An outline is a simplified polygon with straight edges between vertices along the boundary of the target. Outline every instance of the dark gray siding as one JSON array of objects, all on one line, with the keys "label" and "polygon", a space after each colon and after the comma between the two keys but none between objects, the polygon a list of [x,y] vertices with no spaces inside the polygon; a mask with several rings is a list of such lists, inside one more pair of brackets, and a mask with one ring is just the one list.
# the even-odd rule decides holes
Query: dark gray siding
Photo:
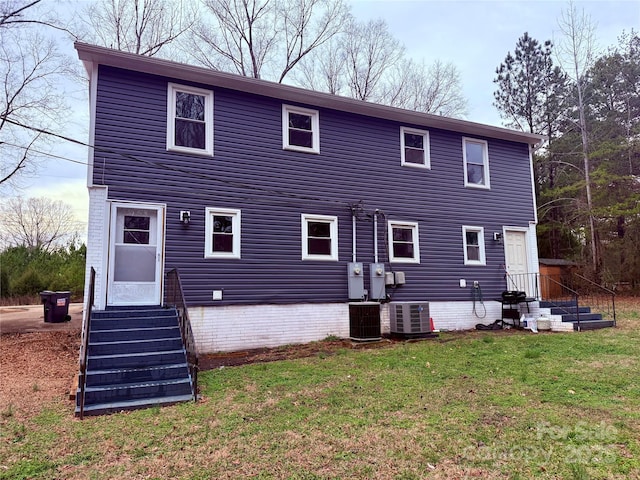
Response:
[{"label": "dark gray siding", "polygon": [[[393,300],[470,300],[470,289],[459,289],[458,279],[479,280],[488,299],[503,289],[504,245],[492,242],[493,231],[502,231],[502,225],[527,227],[534,218],[528,150],[528,145],[488,139],[491,190],[464,188],[461,134],[430,129],[431,171],[400,166],[400,123],[320,109],[320,155],[282,151],[281,102],[274,99],[214,88],[214,157],[166,152],[166,117],[167,79],[100,66],[95,136],[94,183],[109,185],[109,198],[167,204],[166,268],[179,267],[189,305],[210,305],[213,289],[224,289],[224,301],[215,304],[241,304],[346,301],[346,263],[352,260],[350,204],[362,202],[365,210],[357,222],[357,259],[367,264],[373,261],[373,223],[370,214],[377,209],[385,215],[379,217],[379,254],[389,270],[385,219],[419,222],[421,264],[392,264],[393,270],[406,272],[407,284],[393,291]],[[205,207],[234,208],[242,210],[241,260],[204,259]],[[339,262],[301,261],[301,213],[339,216]],[[487,266],[473,267],[463,265],[462,225],[484,226]],[[179,210],[191,210],[192,222],[186,227],[179,223]]]}]

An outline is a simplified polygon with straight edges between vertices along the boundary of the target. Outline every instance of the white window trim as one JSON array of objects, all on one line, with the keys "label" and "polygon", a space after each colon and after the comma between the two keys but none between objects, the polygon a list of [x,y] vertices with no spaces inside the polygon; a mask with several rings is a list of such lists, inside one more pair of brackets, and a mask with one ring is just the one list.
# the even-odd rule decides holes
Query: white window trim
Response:
[{"label": "white window trim", "polygon": [[[466,265],[486,266],[485,244],[484,239],[484,228],[475,226],[462,226],[463,243],[464,263]],[[472,260],[468,258],[467,249],[467,243],[466,236],[467,232],[474,232],[478,233],[478,240],[479,254],[480,260]]]},{"label": "white window trim", "polygon": [[[489,169],[488,146],[488,141],[476,139],[475,138],[463,137],[462,140],[463,162],[464,168],[464,186],[469,188],[490,189],[490,173]],[[484,184],[480,185],[468,182],[466,148],[466,142],[479,144],[483,145],[483,152],[484,180]]]},{"label": "white window trim", "polygon": [[[430,145],[429,132],[424,130],[420,130],[407,127],[401,127],[400,130],[401,154],[401,165],[411,167],[423,169],[431,169],[430,158]],[[405,133],[416,135],[421,135],[423,138],[424,155],[423,156],[423,164],[417,164],[405,161]]]},{"label": "white window trim", "polygon": [[[213,146],[213,135],[214,131],[213,126],[213,102],[214,100],[213,91],[172,83],[168,83],[167,110],[167,150],[183,153],[212,156],[214,155]],[[205,97],[205,149],[200,149],[175,145],[175,127],[176,105],[176,92],[183,92],[197,95],[201,95]]]},{"label": "white window trim", "polygon": [[[283,104],[282,107],[282,134],[283,150],[289,150],[310,153],[320,153],[319,128],[319,111],[305,108]],[[289,144],[289,127],[288,123],[289,113],[296,113],[311,116],[312,122],[312,148],[310,148]]]},{"label": "white window trim", "polygon": [[[204,258],[210,258],[241,259],[241,210],[220,208],[207,207],[205,210],[205,247]],[[213,231],[213,218],[215,215],[226,216],[232,216],[233,243],[232,252],[213,252],[213,241],[212,237]]]},{"label": "white window trim", "polygon": [[[388,243],[389,261],[395,263],[420,263],[419,231],[417,222],[411,222],[388,220]],[[399,227],[410,228],[413,230],[414,248],[414,258],[395,257],[393,251],[393,227]]]},{"label": "white window trim", "polygon": [[[338,216],[333,216],[306,214],[301,214],[302,247],[302,260],[338,261]],[[314,222],[313,221],[330,223],[331,255],[327,255],[309,254],[308,249],[308,222]]]}]

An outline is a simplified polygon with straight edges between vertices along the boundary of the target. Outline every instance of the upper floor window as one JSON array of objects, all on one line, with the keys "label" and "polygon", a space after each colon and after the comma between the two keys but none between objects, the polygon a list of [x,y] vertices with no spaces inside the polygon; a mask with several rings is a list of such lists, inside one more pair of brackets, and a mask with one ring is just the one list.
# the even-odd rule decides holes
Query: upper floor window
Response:
[{"label": "upper floor window", "polygon": [[489,172],[488,146],[486,141],[467,138],[463,138],[463,149],[464,169],[465,175],[464,179],[466,187],[485,188],[490,189]]},{"label": "upper floor window", "polygon": [[430,168],[429,135],[428,131],[419,130],[403,127],[401,127],[401,165],[426,168]]},{"label": "upper floor window", "polygon": [[313,215],[302,214],[301,218],[302,228],[302,260],[338,260],[338,220],[336,216]]},{"label": "upper floor window", "polygon": [[388,238],[390,257],[390,262],[407,263],[420,263],[419,253],[418,230],[418,224],[414,222],[410,222],[388,221]]},{"label": "upper floor window", "polygon": [[213,92],[193,87],[169,83],[168,90],[167,135],[167,149],[181,152],[198,154],[213,155]]},{"label": "upper floor window", "polygon": [[462,226],[464,254],[464,261],[465,265],[486,265],[484,238],[484,230],[482,227]]},{"label": "upper floor window", "polygon": [[283,105],[282,115],[283,123],[283,149],[315,153],[319,153],[319,111],[286,105]]},{"label": "upper floor window", "polygon": [[241,214],[240,210],[230,209],[225,209],[207,208],[205,212],[206,213],[205,226],[205,258],[240,258],[240,244]]}]

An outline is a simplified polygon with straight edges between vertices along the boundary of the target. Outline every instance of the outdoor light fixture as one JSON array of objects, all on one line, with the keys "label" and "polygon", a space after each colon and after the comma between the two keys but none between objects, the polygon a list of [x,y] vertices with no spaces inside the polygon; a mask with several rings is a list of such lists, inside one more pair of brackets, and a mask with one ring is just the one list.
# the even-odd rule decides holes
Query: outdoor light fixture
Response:
[{"label": "outdoor light fixture", "polygon": [[191,219],[190,211],[180,211],[180,220],[184,225],[188,225]]},{"label": "outdoor light fixture", "polygon": [[497,242],[501,242],[503,237],[503,234],[500,232],[494,232],[493,235],[493,240]]}]

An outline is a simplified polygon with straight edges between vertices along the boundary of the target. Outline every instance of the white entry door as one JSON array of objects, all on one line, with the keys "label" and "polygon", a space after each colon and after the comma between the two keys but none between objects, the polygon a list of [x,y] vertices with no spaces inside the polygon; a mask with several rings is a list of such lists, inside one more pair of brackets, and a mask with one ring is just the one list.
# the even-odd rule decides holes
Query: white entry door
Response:
[{"label": "white entry door", "polygon": [[535,295],[535,285],[533,284],[536,280],[534,275],[530,275],[531,271],[529,270],[528,259],[528,254],[526,237],[527,231],[509,230],[505,230],[505,266],[507,274],[507,289],[512,290],[525,291],[529,297]]},{"label": "white entry door", "polygon": [[113,204],[111,214],[109,269],[109,275],[107,291],[107,305],[159,305],[161,301],[163,262],[163,247],[164,211],[163,206],[127,204]]}]

